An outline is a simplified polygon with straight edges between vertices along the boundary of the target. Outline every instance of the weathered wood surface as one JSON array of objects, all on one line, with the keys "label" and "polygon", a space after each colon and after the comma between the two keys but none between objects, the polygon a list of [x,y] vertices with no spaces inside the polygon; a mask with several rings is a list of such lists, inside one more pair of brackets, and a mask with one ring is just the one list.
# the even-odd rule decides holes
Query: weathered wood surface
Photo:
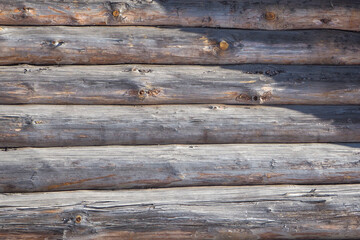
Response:
[{"label": "weathered wood surface", "polygon": [[265,31],[222,29],[188,28],[178,28],[130,27],[53,27],[3,27],[0,31],[0,64],[7,65],[24,63],[31,64],[109,64],[132,63],[183,64],[230,64],[253,63],[298,64],[360,64],[360,33],[331,30],[277,31]]},{"label": "weathered wood surface", "polygon": [[286,29],[335,29],[360,31],[360,0],[319,0],[315,1],[309,0],[302,1],[292,0],[283,1],[267,0],[258,1],[228,0],[221,1],[213,0],[199,0],[195,1],[185,0],[170,0],[166,1],[154,0],[143,0],[139,1],[125,0],[114,2],[102,0],[81,0],[75,2],[71,0],[25,0],[0,0],[0,7],[1,11],[0,18],[0,24],[5,25],[155,25],[201,27],[222,27],[229,28],[281,30]]},{"label": "weathered wood surface", "polygon": [[45,104],[155,104],[188,103],[261,104],[360,104],[360,81],[359,66],[308,66],[264,65],[212,66],[183,66],[135,65],[87,66],[24,66],[0,66],[0,104],[22,104],[26,103]]},{"label": "weathered wood surface", "polygon": [[19,194],[0,194],[0,237],[8,239],[34,238],[63,239],[73,239],[77,237],[81,239],[184,239],[357,239],[360,234],[359,224],[360,220],[360,186],[356,184],[350,185],[272,186],[230,187],[201,187],[139,190],[58,192]]},{"label": "weathered wood surface", "polygon": [[204,105],[115,106],[47,105],[0,105],[0,147],[51,146],[60,146],[142,144],[171,144],[228,143],[269,143],[326,142],[360,142],[360,106],[312,106],[284,105],[284,107],[266,106]]},{"label": "weathered wood surface", "polygon": [[197,145],[137,146],[97,147],[47,148],[31,148],[9,149],[5,151],[0,151],[0,192],[24,192],[70,190],[91,189],[115,189],[217,185],[279,184],[323,184],[360,183],[360,144],[241,144],[239,145]]}]

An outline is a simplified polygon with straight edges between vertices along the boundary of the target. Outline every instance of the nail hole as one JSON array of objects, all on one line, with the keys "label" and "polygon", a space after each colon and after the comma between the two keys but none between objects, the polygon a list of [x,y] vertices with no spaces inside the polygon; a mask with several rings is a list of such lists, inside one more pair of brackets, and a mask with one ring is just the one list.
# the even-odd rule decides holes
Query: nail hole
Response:
[{"label": "nail hole", "polygon": [[258,97],[256,96],[254,96],[252,97],[253,101],[258,101]]}]

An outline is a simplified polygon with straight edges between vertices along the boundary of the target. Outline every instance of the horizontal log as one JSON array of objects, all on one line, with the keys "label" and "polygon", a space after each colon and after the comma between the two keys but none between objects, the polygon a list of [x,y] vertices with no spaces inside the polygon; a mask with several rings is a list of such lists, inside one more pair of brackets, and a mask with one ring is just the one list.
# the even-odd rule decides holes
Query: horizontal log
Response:
[{"label": "horizontal log", "polygon": [[42,193],[18,194],[0,194],[0,237],[7,239],[32,239],[36,238],[61,239],[166,239],[357,239],[360,234],[359,222],[360,218],[359,200],[360,196],[360,185],[351,185],[270,186],[224,187],[204,187],[137,190],[56,192]]},{"label": "horizontal log", "polygon": [[319,0],[315,1],[307,0],[300,2],[296,0],[281,1],[269,0],[256,1],[228,0],[221,1],[211,0],[199,0],[195,1],[183,0],[169,0],[165,1],[155,0],[143,0],[139,1],[125,0],[114,2],[99,0],[81,0],[76,2],[68,0],[11,0],[0,0],[1,13],[0,18],[0,25],[154,25],[200,27],[220,27],[231,28],[280,30],[285,29],[335,29],[360,31],[360,9],[358,0]]},{"label": "horizontal log", "polygon": [[24,63],[31,64],[114,64],[129,63],[174,64],[232,64],[255,63],[296,64],[331,64],[335,65],[352,64],[360,64],[360,33],[331,30],[277,31],[260,31],[225,29],[186,28],[171,29],[167,28],[140,27],[58,27],[3,27],[0,31],[0,64],[7,65]]},{"label": "horizontal log", "polygon": [[280,184],[323,184],[360,183],[360,144],[257,144],[223,145],[216,144],[195,146],[189,145],[144,146],[90,147],[56,148],[22,148],[14,150],[0,151],[0,192],[24,192],[70,190],[91,189],[113,189],[167,187],[215,185]]},{"label": "horizontal log", "polygon": [[233,143],[266,143],[329,142],[360,142],[360,106],[290,106],[286,105],[282,107],[219,105],[170,105],[148,106],[94,106],[32,105],[0,105],[0,147],[18,147],[35,146],[40,147],[59,146],[108,145],[167,144]]},{"label": "horizontal log", "polygon": [[318,66],[254,65],[220,66],[207,66],[182,65],[176,66],[140,65],[80,66],[0,66],[0,104],[23,104],[27,103],[44,104],[162,104],[185,103],[250,104],[360,104],[360,81],[359,68],[355,66]]}]

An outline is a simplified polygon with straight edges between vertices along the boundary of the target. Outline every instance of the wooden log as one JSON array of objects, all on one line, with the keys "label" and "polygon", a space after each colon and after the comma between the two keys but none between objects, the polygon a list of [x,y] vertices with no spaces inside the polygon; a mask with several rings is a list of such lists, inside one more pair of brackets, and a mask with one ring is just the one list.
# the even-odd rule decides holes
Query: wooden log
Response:
[{"label": "wooden log", "polygon": [[0,104],[23,104],[27,103],[44,104],[146,104],[201,103],[238,104],[360,104],[360,83],[359,68],[354,66],[309,66],[265,65],[209,66],[190,66],[128,65],[106,66],[37,66],[22,65],[24,66],[0,66]]},{"label": "wooden log", "polygon": [[268,184],[323,184],[360,183],[360,144],[260,144],[218,145],[201,145],[197,146],[187,145],[144,146],[90,147],[56,148],[22,148],[14,150],[0,151],[0,192],[24,192],[70,190],[91,189],[113,189],[167,187],[192,186]]},{"label": "wooden log", "polygon": [[232,64],[255,63],[296,64],[331,64],[335,65],[352,64],[360,64],[360,33],[331,30],[316,31],[312,30],[296,31],[259,31],[224,29],[184,28],[177,29],[145,27],[12,27],[3,27],[0,33],[0,64],[7,65],[24,63],[33,64],[112,64],[129,63],[174,64]]},{"label": "wooden log", "polygon": [[0,110],[0,147],[24,147],[29,146],[46,147],[55,146],[112,145],[163,144],[235,143],[287,143],[310,142],[360,142],[360,106],[290,106],[286,105],[282,107],[214,105],[171,105],[149,106],[98,106],[28,105],[1,105]]},{"label": "wooden log", "polygon": [[357,239],[360,233],[359,223],[360,219],[359,207],[360,185],[351,185],[269,186],[223,187],[205,187],[135,190],[103,191],[78,191],[19,194],[0,194],[0,237],[7,239],[37,238],[60,239],[193,239]]},{"label": "wooden log", "polygon": [[360,0],[319,0],[315,1],[307,0],[301,2],[294,0],[281,1],[269,0],[256,1],[228,0],[221,1],[207,0],[190,1],[186,0],[169,0],[165,1],[151,0],[143,0],[139,1],[125,0],[114,2],[99,0],[81,0],[76,2],[68,0],[14,0],[10,1],[0,0],[1,13],[0,18],[0,24],[5,25],[154,25],[200,27],[222,27],[229,28],[281,30],[286,29],[335,29],[360,31]]}]

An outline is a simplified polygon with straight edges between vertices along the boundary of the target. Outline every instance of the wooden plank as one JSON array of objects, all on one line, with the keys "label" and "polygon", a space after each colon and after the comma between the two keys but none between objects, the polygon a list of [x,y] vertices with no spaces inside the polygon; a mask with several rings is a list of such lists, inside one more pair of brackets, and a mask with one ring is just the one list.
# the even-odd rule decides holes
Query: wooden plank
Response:
[{"label": "wooden plank", "polygon": [[0,33],[0,64],[5,65],[25,63],[32,64],[110,64],[132,63],[171,64],[232,64],[255,63],[296,64],[332,64],[336,65],[351,64],[360,64],[360,33],[331,30],[317,31],[313,30],[295,31],[260,31],[225,29],[183,28],[125,27],[56,27],[3,27]]},{"label": "wooden plank", "polygon": [[1,13],[0,18],[0,24],[5,25],[154,25],[200,27],[218,27],[231,28],[280,30],[287,29],[335,29],[360,31],[360,0],[319,0],[315,1],[307,0],[301,2],[294,0],[281,1],[269,0],[256,1],[228,0],[221,1],[211,0],[199,0],[195,1],[183,0],[169,0],[165,1],[149,0],[136,1],[126,0],[115,2],[100,0],[81,0],[76,2],[69,0],[14,0],[10,1],[0,0]]},{"label": "wooden plank", "polygon": [[146,104],[201,103],[246,104],[360,104],[360,83],[359,66],[311,66],[259,65],[215,66],[199,66],[137,65],[85,66],[35,66],[23,65],[21,66],[0,66],[0,104],[22,104],[26,103],[45,104]]},{"label": "wooden plank", "polygon": [[226,187],[205,187],[135,190],[105,191],[78,191],[19,194],[0,194],[0,221],[1,225],[0,236],[7,239],[35,238],[66,239],[115,239],[266,239],[356,239],[360,233],[359,223],[360,219],[359,203],[360,193],[360,185],[354,185],[266,186]]},{"label": "wooden plank", "polygon": [[284,184],[323,184],[360,183],[360,144],[257,144],[223,145],[197,145],[135,146],[52,148],[22,148],[14,150],[0,151],[0,192],[24,192],[70,190],[91,189],[113,189],[167,187],[214,185]]},{"label": "wooden plank", "polygon": [[292,106],[284,105],[283,107],[214,105],[171,105],[149,106],[98,106],[28,105],[0,105],[0,147],[47,146],[117,145],[158,144],[186,144],[215,143],[265,143],[332,142],[360,142],[360,106]]}]

